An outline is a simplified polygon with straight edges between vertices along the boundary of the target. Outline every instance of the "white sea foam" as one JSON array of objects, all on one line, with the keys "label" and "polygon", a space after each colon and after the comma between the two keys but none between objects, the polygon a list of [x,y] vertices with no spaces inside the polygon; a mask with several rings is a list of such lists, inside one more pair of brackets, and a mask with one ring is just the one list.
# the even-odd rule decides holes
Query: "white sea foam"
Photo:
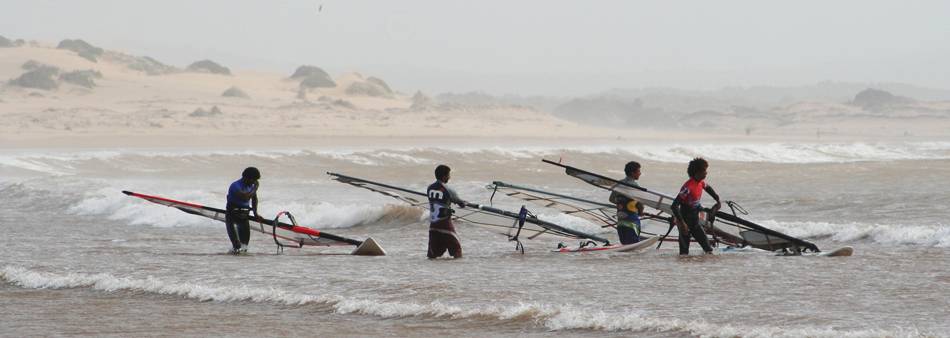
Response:
[{"label": "white sea foam", "polygon": [[380,152],[375,152],[369,155],[377,158],[384,159],[395,160],[403,163],[414,164],[435,164],[435,161],[427,158],[400,153],[388,151],[378,151]]},{"label": "white sea foam", "polygon": [[764,221],[759,223],[769,228],[797,237],[805,238],[826,237],[839,242],[851,242],[859,240],[871,240],[877,243],[895,245],[917,245],[937,247],[950,247],[950,226],[944,224],[926,225],[878,224],[845,223],[841,224],[822,222],[786,222]]},{"label": "white sea foam", "polygon": [[915,160],[944,159],[950,158],[950,144],[934,143],[858,143],[815,144],[807,143],[729,144],[682,144],[666,146],[649,145],[627,148],[629,152],[644,159],[665,162],[685,162],[695,157],[726,161],[784,163],[827,163],[869,161]]},{"label": "white sea foam", "polygon": [[[342,228],[368,224],[385,223],[406,223],[419,221],[423,217],[421,209],[408,206],[388,204],[382,205],[369,205],[357,203],[331,203],[327,202],[309,203],[291,201],[286,203],[274,202],[261,207],[260,211],[262,216],[275,215],[281,211],[290,211],[301,225],[322,228]],[[160,227],[195,226],[206,226],[217,224],[205,218],[187,214],[176,209],[131,198],[121,193],[118,189],[108,187],[89,192],[86,197],[71,206],[67,212],[80,215],[104,215],[111,220],[121,220],[133,225],[148,225]],[[182,201],[203,204],[199,201],[222,201],[224,196],[214,195],[202,190],[182,190],[163,196]],[[208,205],[220,209],[223,205]]]},{"label": "white sea foam", "polygon": [[[106,215],[107,219],[122,220],[134,225],[152,225],[162,227],[195,226],[205,226],[214,224],[214,222],[204,218],[184,213],[176,209],[137,200],[125,195],[118,189],[109,187],[87,192],[87,196],[69,208],[68,212],[80,215]],[[185,201],[218,200],[222,198],[200,190],[178,191],[173,198]]]},{"label": "white sea foam", "polygon": [[105,273],[71,273],[61,274],[38,271],[16,266],[5,265],[0,270],[0,277],[4,282],[24,288],[45,289],[89,288],[106,292],[129,291],[178,296],[198,301],[274,303],[292,305],[306,305],[311,304],[330,305],[336,313],[369,315],[383,318],[430,317],[453,319],[484,318],[503,321],[532,322],[554,331],[582,329],[604,331],[664,332],[703,336],[754,337],[916,337],[928,335],[914,330],[838,330],[831,327],[749,326],[711,323],[703,320],[685,320],[674,318],[657,318],[634,312],[613,313],[566,305],[534,303],[522,303],[507,305],[467,306],[447,304],[440,302],[423,303],[404,301],[383,301],[366,297],[346,297],[333,295],[294,293],[271,287],[225,286],[212,286],[188,282],[176,281],[150,276],[143,278],[119,277]]},{"label": "white sea foam", "polygon": [[614,145],[539,146],[506,146],[421,148],[415,147],[382,147],[367,149],[325,149],[307,150],[295,149],[201,150],[99,150],[71,152],[54,150],[20,151],[0,151],[0,166],[5,166],[58,175],[73,173],[72,162],[99,160],[112,160],[129,156],[138,156],[150,158],[196,158],[246,156],[275,160],[314,156],[368,166],[382,166],[388,161],[411,164],[434,164],[439,160],[423,157],[420,153],[433,153],[446,157],[469,156],[485,154],[511,160],[519,160],[549,157],[571,152],[586,154],[629,154],[647,160],[663,162],[684,162],[698,156],[721,161],[782,163],[829,163],[871,161],[919,160],[950,159],[950,142],[899,142],[881,143],[852,142],[846,143],[701,143]]},{"label": "white sea foam", "polygon": [[[290,211],[301,225],[322,228],[344,228],[361,225],[385,223],[392,223],[401,224],[420,221],[424,216],[421,209],[405,205],[386,204],[382,205],[369,205],[361,203],[332,203],[328,202],[310,203],[291,202],[280,205],[285,210]],[[261,214],[275,215],[281,210],[268,211],[264,209]]]}]

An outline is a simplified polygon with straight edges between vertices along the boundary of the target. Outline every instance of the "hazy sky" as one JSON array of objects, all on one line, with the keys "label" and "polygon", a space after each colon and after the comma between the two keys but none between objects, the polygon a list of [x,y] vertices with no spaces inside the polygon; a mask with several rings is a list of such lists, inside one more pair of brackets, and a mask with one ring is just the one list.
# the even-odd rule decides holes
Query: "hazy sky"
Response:
[{"label": "hazy sky", "polygon": [[86,1],[0,0],[0,36],[53,43],[66,38],[82,38],[97,46],[148,56],[179,67],[207,57],[233,69],[257,69],[289,74],[300,64],[315,64],[335,75],[351,71],[382,77],[396,89],[408,92],[418,89],[431,92],[479,90],[495,94],[508,93],[556,95],[582,95],[611,88],[666,87],[709,89],[724,86],[812,84],[819,81],[898,82],[950,89],[950,1],[478,1],[178,1]]}]

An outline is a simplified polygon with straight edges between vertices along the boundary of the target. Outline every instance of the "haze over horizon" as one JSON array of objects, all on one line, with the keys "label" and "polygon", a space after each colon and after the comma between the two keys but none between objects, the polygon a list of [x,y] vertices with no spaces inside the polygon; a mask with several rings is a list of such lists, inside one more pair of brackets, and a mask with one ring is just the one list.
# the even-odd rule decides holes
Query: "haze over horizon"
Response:
[{"label": "haze over horizon", "polygon": [[583,95],[612,88],[666,87],[693,89],[762,85],[783,86],[806,85],[824,81],[865,82],[897,82],[950,90],[950,23],[944,17],[950,10],[950,3],[937,1],[899,2],[862,1],[771,3],[749,1],[668,3],[603,1],[593,3],[424,1],[398,2],[284,1],[276,2],[232,1],[169,1],[145,3],[101,0],[77,2],[33,1],[3,1],[0,16],[0,34],[8,38],[50,42],[79,38],[103,48],[152,57],[180,67],[201,59],[210,59],[237,70],[262,70],[288,73],[303,63],[319,66],[335,75],[352,71],[382,77],[399,90],[437,92],[481,91],[493,94],[554,95]]}]

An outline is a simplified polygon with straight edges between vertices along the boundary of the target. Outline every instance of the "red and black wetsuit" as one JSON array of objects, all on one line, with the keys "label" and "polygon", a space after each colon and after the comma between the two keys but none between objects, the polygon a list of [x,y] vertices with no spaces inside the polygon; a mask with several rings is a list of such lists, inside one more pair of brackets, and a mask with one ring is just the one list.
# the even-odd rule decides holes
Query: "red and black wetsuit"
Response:
[{"label": "red and black wetsuit", "polygon": [[699,213],[702,208],[700,201],[704,190],[706,190],[707,186],[704,180],[696,180],[690,177],[683,185],[672,205],[673,212],[676,213],[677,217],[685,222],[687,229],[686,233],[680,230],[679,241],[679,253],[682,255],[688,255],[690,241],[690,237],[695,238],[705,252],[710,253],[712,249],[708,241],[706,234],[699,223]]},{"label": "red and black wetsuit", "polygon": [[452,221],[452,212],[451,203],[465,203],[457,197],[454,191],[447,187],[442,182],[437,180],[427,188],[427,193],[430,206],[430,223],[428,249],[427,258],[437,258],[443,255],[447,251],[453,258],[462,258],[462,253],[461,246]]}]

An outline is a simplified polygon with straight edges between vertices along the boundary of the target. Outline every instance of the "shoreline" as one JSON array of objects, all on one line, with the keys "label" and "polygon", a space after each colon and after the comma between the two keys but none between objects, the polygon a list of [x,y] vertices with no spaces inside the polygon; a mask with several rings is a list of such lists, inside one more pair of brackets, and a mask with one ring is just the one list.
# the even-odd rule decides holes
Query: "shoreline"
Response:
[{"label": "shoreline", "polygon": [[56,148],[63,149],[152,149],[175,148],[287,148],[294,147],[315,148],[334,147],[365,148],[388,148],[420,147],[429,148],[456,147],[524,147],[633,146],[640,144],[743,144],[795,143],[807,144],[822,143],[867,143],[936,142],[950,141],[950,137],[926,136],[856,137],[828,135],[823,137],[791,136],[787,137],[710,134],[687,134],[680,132],[666,132],[629,130],[633,137],[604,137],[573,135],[557,137],[523,136],[457,136],[435,135],[405,136],[379,135],[291,135],[263,134],[242,136],[178,134],[155,135],[111,134],[86,134],[67,136],[38,135],[34,134],[0,136],[0,150],[19,150]]}]

